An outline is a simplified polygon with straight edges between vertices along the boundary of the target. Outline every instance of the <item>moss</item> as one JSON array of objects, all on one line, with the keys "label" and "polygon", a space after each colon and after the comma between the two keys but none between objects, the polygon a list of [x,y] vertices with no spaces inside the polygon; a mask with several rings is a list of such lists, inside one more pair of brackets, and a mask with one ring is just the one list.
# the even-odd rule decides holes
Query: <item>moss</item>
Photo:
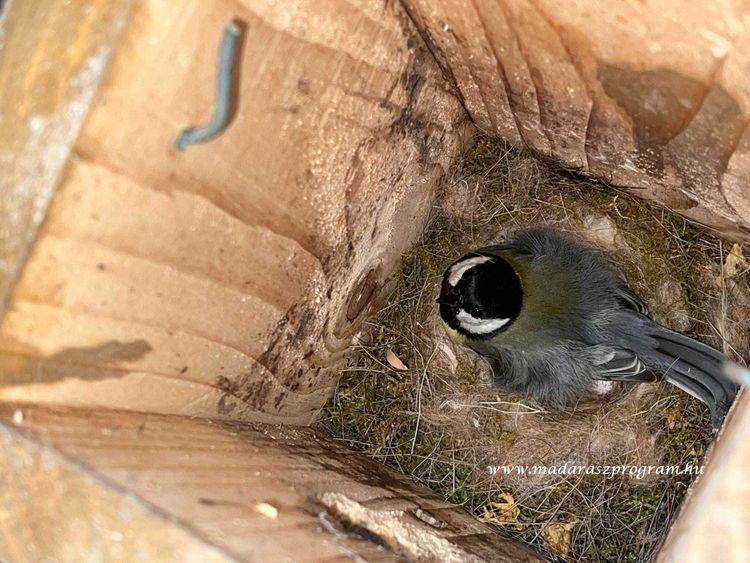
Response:
[{"label": "moss", "polygon": [[[533,524],[522,530],[505,530],[544,550],[540,525],[560,518],[579,521],[574,530],[572,561],[642,561],[655,551],[693,476],[666,476],[648,481],[594,476],[563,476],[537,481],[487,476],[486,465],[532,462],[551,444],[546,461],[577,460],[591,454],[580,437],[605,444],[598,464],[633,463],[622,440],[632,438],[629,427],[637,426],[636,444],[657,440],[652,456],[661,464],[699,463],[711,438],[707,413],[699,403],[676,391],[661,387],[578,412],[527,414],[539,406],[487,386],[487,369],[471,354],[457,347],[453,360],[442,353],[438,343],[447,343],[433,305],[444,269],[467,250],[496,241],[506,230],[529,224],[552,223],[569,230],[584,230],[588,217],[606,217],[614,223],[622,243],[612,254],[635,290],[645,298],[657,320],[674,326],[674,304],[661,300],[655,289],[666,280],[680,289],[686,316],[691,320],[691,335],[706,338],[718,292],[713,280],[723,258],[719,243],[674,214],[603,185],[567,173],[489,138],[478,138],[442,189],[431,225],[417,245],[403,257],[390,300],[372,323],[341,375],[337,391],[321,415],[320,426],[324,431],[421,482],[449,500],[480,516],[488,502],[500,492],[511,492],[520,505],[524,520]],[[403,373],[390,368],[384,359],[389,348],[409,367]]]},{"label": "moss", "polygon": [[518,436],[516,432],[506,430],[502,430],[500,426],[495,435],[496,441],[507,449],[511,449],[516,443]]},{"label": "moss", "polygon": [[470,384],[476,384],[483,380],[485,376],[477,364],[469,361],[463,357],[457,358],[457,363],[455,372],[456,376]]}]

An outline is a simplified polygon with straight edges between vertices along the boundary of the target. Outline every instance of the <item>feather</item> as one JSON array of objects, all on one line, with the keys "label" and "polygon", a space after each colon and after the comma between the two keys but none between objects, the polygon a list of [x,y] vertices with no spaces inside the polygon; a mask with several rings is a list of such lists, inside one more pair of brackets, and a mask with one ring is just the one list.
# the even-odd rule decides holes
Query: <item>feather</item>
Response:
[{"label": "feather", "polygon": [[644,382],[657,380],[656,375],[648,369],[633,351],[620,348],[605,346],[596,346],[589,349],[592,362],[597,368],[597,379],[613,381],[634,382]]},{"label": "feather", "polygon": [[622,286],[617,288],[616,292],[622,303],[627,307],[640,314],[648,317],[649,315],[647,307],[641,298],[625,286]]},{"label": "feather", "polygon": [[[710,410],[714,427],[721,424],[737,392],[737,387],[721,374],[723,355],[712,348],[659,325],[649,317],[645,303],[627,285],[627,281],[603,253],[549,227],[533,227],[517,231],[503,244],[479,249],[463,257],[446,272],[441,290],[440,313],[451,334],[489,360],[498,385],[555,405],[569,405],[591,388],[592,380],[635,382],[666,380],[705,403]],[[468,323],[503,322],[503,326],[486,334],[467,329]],[[477,255],[500,259],[477,263]],[[464,325],[456,318],[460,312]]]},{"label": "feather", "polygon": [[725,357],[721,353],[707,345],[661,326],[647,319],[643,319],[642,328],[644,335],[639,338],[634,347],[645,364],[664,373],[666,380],[705,403],[711,412],[712,422],[715,427],[720,426],[737,393],[737,385],[723,375],[722,368]]}]

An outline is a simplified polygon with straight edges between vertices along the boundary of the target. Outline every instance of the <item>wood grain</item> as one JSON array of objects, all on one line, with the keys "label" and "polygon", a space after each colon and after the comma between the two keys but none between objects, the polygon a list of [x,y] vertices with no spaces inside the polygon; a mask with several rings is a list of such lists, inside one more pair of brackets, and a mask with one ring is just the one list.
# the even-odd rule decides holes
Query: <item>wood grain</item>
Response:
[{"label": "wood grain", "polygon": [[718,556],[724,561],[738,562],[747,561],[750,556],[750,547],[746,532],[750,523],[750,515],[747,508],[750,497],[750,485],[747,479],[747,469],[750,464],[750,450],[747,446],[747,436],[750,431],[750,402],[746,388],[740,396],[713,451],[704,475],[699,477],[670,531],[665,544],[659,553],[657,561],[661,563],[697,563],[716,560]]},{"label": "wood grain", "polygon": [[2,425],[0,429],[0,548],[0,559],[17,563],[45,561],[76,561],[87,560],[121,562],[152,561],[181,561],[193,563],[232,562],[232,557],[197,537],[153,508],[74,460],[69,460],[48,446],[42,445],[10,426]]},{"label": "wood grain", "polygon": [[[258,425],[237,425],[206,420],[110,411],[32,408],[5,405],[0,408],[0,469],[0,496],[3,509],[14,518],[0,518],[0,557],[12,556],[15,561],[65,558],[64,554],[99,552],[128,554],[145,542],[149,550],[166,549],[160,560],[196,560],[209,553],[209,560],[221,560],[217,554],[239,561],[347,561],[359,556],[369,561],[418,560],[423,561],[542,561],[535,553],[494,533],[457,507],[445,503],[399,475],[307,430]],[[180,535],[189,537],[179,549],[169,542]],[[152,531],[141,534],[139,525],[154,520]],[[75,467],[48,450],[55,447],[64,458],[77,460]],[[45,463],[55,479],[43,478],[40,466]],[[124,516],[114,517],[121,506],[130,507]],[[362,537],[378,538],[380,545]],[[128,560],[124,555],[112,560]]]},{"label": "wood grain", "polygon": [[3,2],[3,16],[0,20],[0,93],[0,160],[3,170],[0,180],[0,318],[5,310],[11,285],[17,276],[58,182],[67,159],[130,8],[131,1],[111,2],[106,0],[88,1],[43,0],[38,2]]},{"label": "wood grain", "polygon": [[[365,318],[384,294],[384,281],[421,230],[435,184],[458,153],[469,130],[466,115],[398,3],[301,2],[292,7],[260,2],[194,2],[136,2],[75,146],[63,180],[0,326],[0,400],[68,404],[303,424],[311,420],[335,384],[338,362]],[[224,24],[234,18],[245,26],[238,72],[238,108],[228,130],[214,141],[179,153],[173,144],[182,127],[204,122],[211,113],[218,44]]]},{"label": "wood grain", "polygon": [[750,10],[744,3],[704,2],[690,7],[676,0],[609,3],[581,0],[561,4],[550,0],[498,0],[490,2],[475,0],[404,0],[406,8],[433,53],[455,85],[475,123],[486,132],[529,147],[550,158],[665,205],[731,239],[750,242],[750,145],[747,128],[750,105],[750,85],[746,70],[750,54]]}]

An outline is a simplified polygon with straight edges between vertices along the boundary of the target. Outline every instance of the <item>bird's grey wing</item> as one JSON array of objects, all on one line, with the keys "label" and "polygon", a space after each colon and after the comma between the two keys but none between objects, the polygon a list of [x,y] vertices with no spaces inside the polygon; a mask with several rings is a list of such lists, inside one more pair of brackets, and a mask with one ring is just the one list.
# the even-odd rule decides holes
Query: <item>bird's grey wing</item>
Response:
[{"label": "bird's grey wing", "polygon": [[636,382],[657,381],[657,377],[638,357],[633,351],[622,348],[607,346],[592,346],[586,350],[586,354],[591,362],[596,366],[596,378],[602,380]]},{"label": "bird's grey wing", "polygon": [[621,286],[617,288],[617,295],[625,306],[642,315],[649,317],[649,313],[646,305],[641,298],[626,286]]},{"label": "bird's grey wing", "polygon": [[613,265],[620,282],[616,288],[617,295],[623,305],[632,310],[640,314],[650,318],[649,312],[645,303],[636,293],[632,291],[628,285],[627,279],[623,272],[615,265]]},{"label": "bird's grey wing", "polygon": [[520,254],[528,256],[533,256],[533,253],[528,249],[510,242],[504,242],[493,245],[480,248],[475,252],[482,254],[490,254],[501,255],[505,252],[511,252],[516,254]]},{"label": "bird's grey wing", "polygon": [[637,350],[641,359],[654,369],[664,374],[666,380],[705,403],[710,409],[714,428],[719,427],[733,402],[738,390],[736,385],[722,374],[722,366],[726,358],[721,352],[703,343],[671,330],[645,318],[639,317],[637,325],[618,343]]}]

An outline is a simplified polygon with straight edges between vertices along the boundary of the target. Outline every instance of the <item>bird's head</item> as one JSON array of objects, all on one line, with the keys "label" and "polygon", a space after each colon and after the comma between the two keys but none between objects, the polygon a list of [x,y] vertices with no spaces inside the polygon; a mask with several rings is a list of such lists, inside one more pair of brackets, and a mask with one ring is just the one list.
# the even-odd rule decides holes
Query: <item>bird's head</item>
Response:
[{"label": "bird's head", "polygon": [[523,298],[521,282],[517,273],[507,261],[498,256],[476,252],[465,255],[451,265],[444,274],[438,303],[441,317],[447,326],[469,339],[489,339],[508,329],[520,313]]}]

